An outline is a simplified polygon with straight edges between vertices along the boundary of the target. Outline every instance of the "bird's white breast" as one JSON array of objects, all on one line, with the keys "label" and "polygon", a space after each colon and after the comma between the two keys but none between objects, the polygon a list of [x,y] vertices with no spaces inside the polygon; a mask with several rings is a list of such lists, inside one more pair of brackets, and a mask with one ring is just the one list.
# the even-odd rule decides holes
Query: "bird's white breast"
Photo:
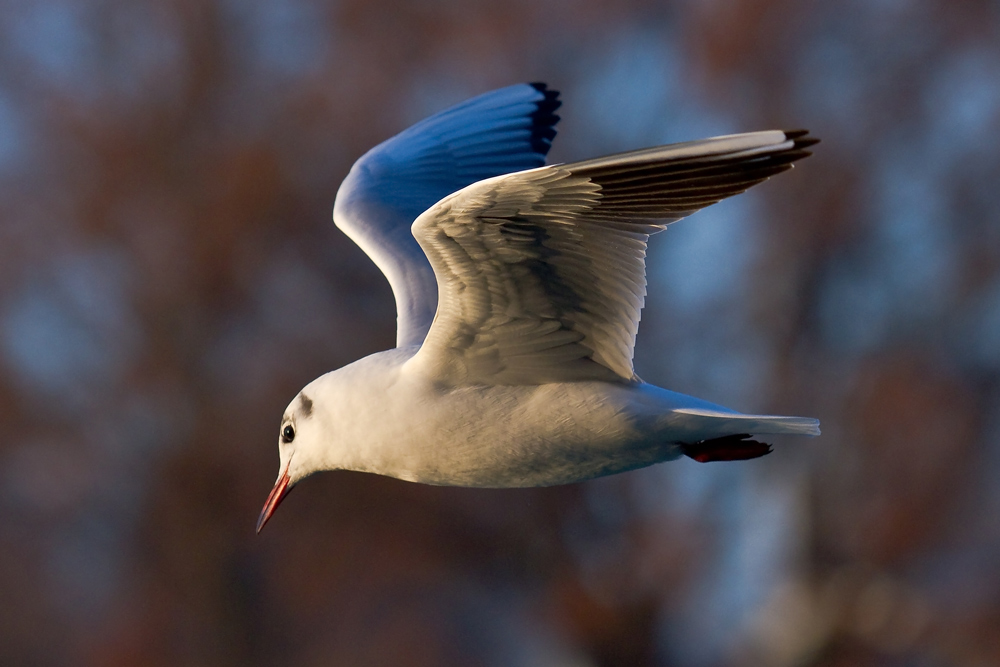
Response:
[{"label": "bird's white breast", "polygon": [[332,429],[329,467],[367,471],[429,484],[490,487],[534,486],[566,483],[635,468],[678,456],[676,443],[664,440],[663,398],[636,385],[595,382],[555,383],[532,386],[481,385],[454,387],[439,386],[404,368],[414,350],[393,350],[372,355],[318,380],[315,391]]}]

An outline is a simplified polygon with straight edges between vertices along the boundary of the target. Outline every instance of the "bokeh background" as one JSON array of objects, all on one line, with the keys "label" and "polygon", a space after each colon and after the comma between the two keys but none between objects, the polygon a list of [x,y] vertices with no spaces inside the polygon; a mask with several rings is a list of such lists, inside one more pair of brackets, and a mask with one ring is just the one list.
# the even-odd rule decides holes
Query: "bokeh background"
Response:
[{"label": "bokeh background", "polygon": [[[561,666],[983,666],[1000,664],[1000,7],[990,0],[555,0],[390,2],[375,0],[0,0],[0,665],[414,665]],[[494,87],[536,79],[562,90],[564,103],[554,162],[737,131],[805,126],[825,141],[798,169],[680,223],[653,240],[648,267],[650,288],[636,355],[644,379],[747,411],[817,416],[825,431],[816,441],[780,441],[774,454],[758,461],[704,465],[685,460],[572,487],[506,491],[433,488],[349,472],[323,473],[301,484],[258,538],[253,524],[277,473],[276,432],[284,407],[302,385],[328,370],[394,344],[394,305],[385,279],[329,219],[335,191],[355,157],[429,113]]]}]

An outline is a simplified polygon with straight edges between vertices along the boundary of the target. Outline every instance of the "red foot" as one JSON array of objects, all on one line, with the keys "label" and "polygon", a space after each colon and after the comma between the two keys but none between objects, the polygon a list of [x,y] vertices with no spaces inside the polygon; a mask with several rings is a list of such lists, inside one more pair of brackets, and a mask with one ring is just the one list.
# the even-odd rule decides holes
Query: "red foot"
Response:
[{"label": "red foot", "polygon": [[744,460],[756,458],[766,455],[772,451],[770,445],[753,440],[749,440],[751,434],[737,434],[718,438],[704,440],[694,444],[682,445],[682,450],[685,455],[700,462]]}]

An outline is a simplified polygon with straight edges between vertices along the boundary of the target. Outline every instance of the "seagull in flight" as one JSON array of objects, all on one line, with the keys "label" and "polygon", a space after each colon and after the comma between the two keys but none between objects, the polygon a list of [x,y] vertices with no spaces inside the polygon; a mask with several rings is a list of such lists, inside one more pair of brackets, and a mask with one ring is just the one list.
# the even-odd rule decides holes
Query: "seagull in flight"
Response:
[{"label": "seagull in flight", "polygon": [[744,191],[789,168],[817,141],[805,131],[760,131],[650,148],[578,162],[545,166],[545,157],[556,133],[558,93],[541,83],[515,85],[486,93],[429,117],[369,151],[355,163],[336,194],[333,222],[367,254],[388,278],[397,306],[397,345],[318,377],[297,394],[284,412],[279,429],[279,475],[256,524],[258,533],[294,485],[316,471],[341,469],[369,472],[425,484],[476,487],[531,487],[572,483],[688,456],[701,462],[751,459],[770,452],[770,445],[752,438],[767,434],[819,435],[819,422],[812,418],[746,414],[643,382],[633,371],[633,349],[646,289],[645,256],[649,236],[704,207]]}]

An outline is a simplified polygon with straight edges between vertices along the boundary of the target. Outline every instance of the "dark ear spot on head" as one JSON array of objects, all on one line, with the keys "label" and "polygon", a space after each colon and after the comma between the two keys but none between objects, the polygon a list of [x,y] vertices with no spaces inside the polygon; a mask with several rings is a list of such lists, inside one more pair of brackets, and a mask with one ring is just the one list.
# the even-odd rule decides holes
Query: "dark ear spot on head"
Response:
[{"label": "dark ear spot on head", "polygon": [[300,394],[303,415],[307,417],[310,416],[313,408],[313,404],[312,400],[308,398],[305,394]]}]

